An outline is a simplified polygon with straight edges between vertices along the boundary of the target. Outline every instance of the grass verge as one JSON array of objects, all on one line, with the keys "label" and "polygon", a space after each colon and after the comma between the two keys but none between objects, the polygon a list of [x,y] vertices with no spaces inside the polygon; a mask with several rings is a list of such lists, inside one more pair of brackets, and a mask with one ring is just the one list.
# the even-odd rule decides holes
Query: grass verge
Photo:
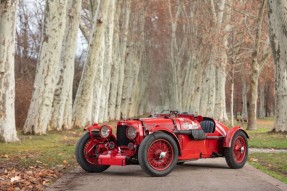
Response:
[{"label": "grass verge", "polygon": [[260,148],[279,149],[287,149],[287,134],[279,133],[273,133],[269,131],[272,129],[268,128],[258,128],[258,130],[254,131],[247,131],[247,132],[250,137],[249,143],[249,147],[254,148]]},{"label": "grass verge", "polygon": [[253,154],[249,154],[249,157],[248,162],[254,167],[275,178],[287,184],[287,153],[251,153]]},{"label": "grass verge", "polygon": [[[273,128],[274,122],[274,118],[267,118],[263,119],[257,119],[257,130],[253,131],[246,131],[250,137],[249,142],[249,148],[283,149],[287,149],[287,134],[281,133],[272,133],[271,131]],[[287,184],[287,153],[281,153],[253,153],[249,154],[248,161],[252,166],[277,179]],[[245,128],[246,128],[246,124],[240,124]]]}]

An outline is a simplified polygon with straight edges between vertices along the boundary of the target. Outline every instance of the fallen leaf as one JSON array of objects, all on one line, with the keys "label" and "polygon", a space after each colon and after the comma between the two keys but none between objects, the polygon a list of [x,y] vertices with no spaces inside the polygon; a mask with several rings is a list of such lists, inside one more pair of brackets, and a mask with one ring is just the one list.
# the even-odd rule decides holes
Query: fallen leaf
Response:
[{"label": "fallen leaf", "polygon": [[258,162],[258,159],[254,158],[250,158],[250,161],[254,162]]},{"label": "fallen leaf", "polygon": [[49,181],[44,181],[42,182],[43,186],[47,186],[45,187],[49,186]]},{"label": "fallen leaf", "polygon": [[20,176],[14,176],[16,177],[12,177],[11,180],[12,183],[20,180]]},{"label": "fallen leaf", "polygon": [[26,155],[25,158],[32,158],[34,157],[30,155]]},{"label": "fallen leaf", "polygon": [[68,163],[65,159],[63,162],[64,164],[68,164]]}]

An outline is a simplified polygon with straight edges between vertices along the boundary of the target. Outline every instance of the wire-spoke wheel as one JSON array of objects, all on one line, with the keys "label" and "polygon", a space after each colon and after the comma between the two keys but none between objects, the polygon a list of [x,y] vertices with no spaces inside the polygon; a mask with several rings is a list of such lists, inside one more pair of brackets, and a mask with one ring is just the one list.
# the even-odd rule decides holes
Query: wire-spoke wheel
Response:
[{"label": "wire-spoke wheel", "polygon": [[76,146],[76,153],[75,151],[77,161],[78,163],[85,171],[95,173],[99,173],[105,171],[110,166],[106,165],[98,165],[98,155],[102,153],[102,149],[101,145],[102,145],[100,137],[97,134],[97,132],[93,132],[94,139],[90,139],[90,133],[88,132],[84,134],[78,142]]},{"label": "wire-spoke wheel", "polygon": [[146,137],[141,144],[139,149],[138,156],[139,162],[141,166],[145,172],[152,176],[165,176],[171,172],[174,167],[177,163],[178,157],[178,150],[177,145],[174,139],[169,135],[165,133],[161,132],[156,132]]},{"label": "wire-spoke wheel", "polygon": [[246,162],[248,154],[248,145],[247,138],[244,132],[242,131],[237,131],[233,137],[232,140],[231,147],[224,150],[225,152],[225,158],[227,163],[229,167],[234,169],[241,168],[243,167]]},{"label": "wire-spoke wheel", "polygon": [[164,170],[168,168],[171,164],[174,157],[174,153],[173,149],[171,145],[167,140],[163,139],[157,139],[149,146],[148,150],[148,154],[147,159],[152,168],[153,168],[156,170]]}]

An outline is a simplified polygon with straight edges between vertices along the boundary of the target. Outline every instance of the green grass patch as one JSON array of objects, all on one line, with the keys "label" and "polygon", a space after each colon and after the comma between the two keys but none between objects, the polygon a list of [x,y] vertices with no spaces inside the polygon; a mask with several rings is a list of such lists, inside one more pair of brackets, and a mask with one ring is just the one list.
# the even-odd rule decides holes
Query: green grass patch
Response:
[{"label": "green grass patch", "polygon": [[247,131],[250,137],[249,143],[249,147],[256,148],[261,148],[280,149],[287,149],[287,134],[279,133],[274,133],[270,132],[273,128],[274,122],[274,118],[267,118],[263,119],[258,119],[257,122],[257,130],[253,131]]},{"label": "green grass patch", "polygon": [[[257,119],[257,130],[253,130],[251,131],[247,130],[247,132],[250,138],[249,141],[249,147],[254,148],[259,148],[280,149],[287,149],[287,134],[281,133],[274,133],[270,131],[273,129],[274,123],[274,119],[273,117],[269,117],[267,118],[261,119]],[[240,123],[236,121],[235,122],[235,126],[240,126],[245,129],[247,128],[247,124],[245,123]]]},{"label": "green grass patch", "polygon": [[[287,149],[287,134],[281,133],[272,133],[271,131],[273,128],[274,122],[274,118],[267,118],[263,119],[257,119],[257,130],[251,131],[246,131],[250,137],[249,142],[249,147],[254,148],[282,149]],[[287,153],[253,153],[249,154],[249,164],[269,175],[287,184]],[[246,124],[245,127],[246,129]]]},{"label": "green grass patch", "polygon": [[71,131],[51,132],[47,135],[41,136],[19,135],[20,142],[14,143],[0,143],[0,163],[3,164],[9,165],[10,162],[12,164],[16,163],[23,168],[27,168],[30,166],[37,165],[37,164],[45,168],[49,168],[54,167],[58,165],[70,166],[76,163],[74,154],[75,150],[75,145],[77,141],[83,133],[83,131],[77,130]]},{"label": "green grass patch", "polygon": [[287,183],[287,153],[251,153],[253,154],[249,154],[249,158],[248,160],[251,165],[269,175],[285,183]]},{"label": "green grass patch", "polygon": [[280,149],[287,149],[287,136],[286,134],[278,133],[270,133],[270,129],[264,128],[262,128],[255,131],[247,131],[248,135],[250,136],[249,143],[249,147],[256,148],[261,148]]}]

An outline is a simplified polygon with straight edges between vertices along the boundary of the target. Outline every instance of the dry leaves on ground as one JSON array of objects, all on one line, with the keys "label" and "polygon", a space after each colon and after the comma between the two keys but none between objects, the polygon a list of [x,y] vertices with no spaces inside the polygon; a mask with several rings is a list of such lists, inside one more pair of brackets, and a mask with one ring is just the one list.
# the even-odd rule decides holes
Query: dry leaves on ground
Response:
[{"label": "dry leaves on ground", "polygon": [[0,190],[15,191],[19,190],[23,191],[30,190],[42,190],[46,187],[61,175],[60,171],[61,167],[57,168],[47,169],[45,169],[38,165],[34,165],[36,166],[31,166],[27,169],[23,169],[19,170],[12,167],[0,167]]}]

